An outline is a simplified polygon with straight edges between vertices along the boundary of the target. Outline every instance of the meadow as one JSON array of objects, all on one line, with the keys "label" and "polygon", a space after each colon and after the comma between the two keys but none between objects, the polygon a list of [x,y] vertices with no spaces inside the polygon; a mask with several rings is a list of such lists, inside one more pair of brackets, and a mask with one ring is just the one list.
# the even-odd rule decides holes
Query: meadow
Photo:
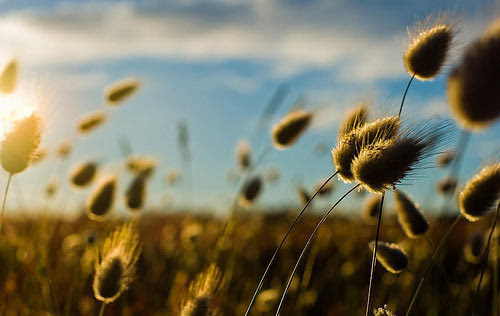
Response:
[{"label": "meadow", "polygon": [[[3,195],[0,224],[0,311],[2,315],[320,315],[498,315],[499,249],[500,233],[495,229],[500,211],[500,163],[497,157],[485,157],[474,176],[467,179],[460,178],[461,163],[471,137],[480,131],[485,133],[499,119],[500,25],[494,21],[479,37],[459,51],[454,51],[460,20],[447,14],[433,14],[410,29],[408,42],[402,60],[408,73],[408,80],[397,112],[380,115],[368,101],[354,104],[341,121],[335,143],[330,144],[333,171],[314,187],[296,187],[301,208],[259,209],[258,200],[266,184],[277,180],[279,168],[262,173],[260,162],[272,150],[285,151],[297,143],[316,118],[314,109],[295,107],[266,128],[266,139],[272,143],[261,152],[254,152],[250,143],[241,141],[236,147],[237,178],[232,184],[238,189],[230,208],[221,215],[189,209],[171,210],[169,206],[151,207],[145,204],[149,181],[159,172],[155,157],[132,154],[125,141],[119,143],[123,157],[119,170],[133,177],[123,193],[118,190],[121,177],[116,174],[100,174],[100,161],[84,160],[68,168],[66,182],[76,191],[91,188],[75,220],[56,215],[65,211],[49,203],[37,213],[14,213],[5,206],[17,174],[28,172],[33,164],[42,163],[48,153],[39,147],[43,136],[43,117],[34,109],[14,109],[1,143],[0,162],[7,175]],[[461,57],[447,71],[447,100],[454,119],[429,118],[420,123],[408,123],[404,118],[406,96],[415,80],[431,82],[449,61],[452,51]],[[79,117],[76,128],[82,137],[92,137],[103,124],[118,124],[110,116],[141,90],[141,81],[127,78],[103,88],[103,108]],[[449,175],[436,185],[437,191],[428,199],[444,196],[443,209],[422,210],[401,184],[417,177],[422,168],[444,168]],[[0,92],[8,95],[16,89],[21,61],[14,59],[7,63],[0,77]],[[189,161],[188,125],[179,122],[178,151]],[[79,143],[62,143],[54,150],[63,161]],[[131,216],[121,218],[112,211],[117,198],[123,199]],[[351,194],[362,201],[363,207],[350,214],[351,207],[341,204]],[[58,183],[47,181],[44,190],[47,202],[57,193]],[[314,208],[312,200],[327,196],[332,208],[325,210]],[[338,179],[350,185],[350,191],[337,192],[331,181]],[[180,180],[181,170],[167,173],[166,181],[172,185]],[[461,131],[458,139],[448,140],[455,125]],[[276,104],[270,103],[264,114],[272,117]],[[386,196],[394,195],[394,207],[384,204]],[[34,207],[27,198],[25,208]]]}]

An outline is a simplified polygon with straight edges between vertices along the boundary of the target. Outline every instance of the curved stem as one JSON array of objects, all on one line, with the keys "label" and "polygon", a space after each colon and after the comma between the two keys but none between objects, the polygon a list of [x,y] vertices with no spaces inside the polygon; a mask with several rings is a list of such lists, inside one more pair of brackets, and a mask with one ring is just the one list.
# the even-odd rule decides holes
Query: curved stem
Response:
[{"label": "curved stem", "polygon": [[317,190],[307,202],[291,224],[290,225],[287,231],[278,246],[275,250],[265,270],[253,295],[245,314],[245,316],[248,316],[251,309],[259,292],[263,285],[263,283],[271,267],[274,262],[277,255],[294,227],[302,216],[309,205],[315,197],[323,188],[338,172],[336,171],[327,179],[325,181]]},{"label": "curved stem", "polygon": [[103,316],[104,314],[104,312],[106,304],[103,300],[99,313],[99,316]]},{"label": "curved stem", "polygon": [[402,100],[400,106],[398,114],[399,118],[401,116],[402,110],[407,93],[412,82],[415,77],[416,74],[414,73],[411,77],[408,83],[404,92]]},{"label": "curved stem", "polygon": [[487,266],[487,262],[489,254],[490,246],[491,241],[493,234],[498,218],[500,211],[500,203],[499,201],[496,211],[495,216],[491,225],[491,227],[486,246],[485,252],[481,261],[482,266],[481,271],[480,277],[477,285],[476,290],[473,301],[473,308],[477,305],[477,301],[486,266]]},{"label": "curved stem", "polygon": [[2,234],[2,227],[4,215],[7,196],[11,181],[12,177],[12,173],[9,173],[9,175],[5,191],[3,200],[1,213],[0,218],[0,237]]},{"label": "curved stem", "polygon": [[376,257],[380,232],[381,223],[383,207],[384,200],[385,196],[385,192],[384,192],[381,199],[380,203],[376,233],[375,241],[371,266],[370,278],[369,285],[367,302],[365,315],[368,316],[371,305],[371,293],[373,281],[373,277],[376,264]]},{"label": "curved stem", "polygon": [[409,316],[412,308],[415,303],[419,293],[421,289],[425,279],[432,266],[433,262],[435,261],[440,250],[448,236],[452,230],[458,223],[462,216],[460,214],[450,226],[436,247],[431,257],[431,259],[421,279],[420,280],[416,290],[413,296],[409,306],[405,315]]},{"label": "curved stem", "polygon": [[315,228],[310,236],[299,257],[289,278],[281,298],[280,302],[276,311],[275,316],[279,315],[288,291],[294,276],[300,264],[302,259],[309,248],[318,231],[321,226],[326,220],[327,218],[334,209],[343,199],[360,186],[360,184],[357,184],[341,197],[325,214],[321,219]]}]

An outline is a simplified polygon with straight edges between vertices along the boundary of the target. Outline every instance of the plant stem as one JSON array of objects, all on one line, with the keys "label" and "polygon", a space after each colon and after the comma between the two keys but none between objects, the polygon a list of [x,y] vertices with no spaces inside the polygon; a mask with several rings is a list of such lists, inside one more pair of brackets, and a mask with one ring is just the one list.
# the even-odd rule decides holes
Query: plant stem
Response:
[{"label": "plant stem", "polygon": [[400,106],[398,114],[399,118],[401,116],[402,110],[407,93],[412,82],[415,77],[416,74],[414,73],[411,77],[408,83],[404,92],[402,100]]},{"label": "plant stem", "polygon": [[378,243],[380,232],[381,222],[383,209],[383,205],[385,196],[385,192],[384,192],[381,199],[380,203],[376,233],[375,241],[371,266],[370,278],[369,282],[368,295],[365,315],[368,316],[369,314],[370,309],[371,305],[371,296],[373,280],[373,277],[376,264],[376,256],[378,247]]},{"label": "plant stem", "polygon": [[473,304],[473,308],[477,305],[477,301],[479,294],[480,289],[484,274],[487,264],[488,257],[489,255],[490,245],[493,234],[498,218],[500,211],[500,201],[497,205],[495,216],[491,225],[491,227],[486,246],[485,252],[481,261],[481,265],[482,265],[480,277],[477,285],[476,290],[474,297]]},{"label": "plant stem", "polygon": [[99,315],[99,316],[103,316],[104,315],[104,311],[105,309],[106,303],[103,301],[100,308]]},{"label": "plant stem", "polygon": [[2,236],[2,227],[4,215],[7,196],[11,181],[13,175],[11,174],[13,173],[9,173],[9,175],[5,191],[3,200],[1,213],[0,218],[0,236]]},{"label": "plant stem", "polygon": [[302,216],[309,205],[316,196],[323,188],[338,172],[336,171],[327,179],[325,181],[316,191],[303,207],[302,209],[288,228],[288,229],[277,248],[275,250],[270,260],[267,265],[265,270],[253,295],[245,314],[245,316],[248,316],[251,309],[259,292],[263,285],[264,280],[267,275],[279,252],[292,230]]},{"label": "plant stem", "polygon": [[495,237],[493,244],[494,263],[493,272],[493,297],[492,312],[492,316],[496,316],[498,312],[498,237]]},{"label": "plant stem", "polygon": [[321,226],[326,220],[327,218],[334,209],[343,199],[360,186],[360,184],[357,184],[341,197],[325,214],[321,219],[313,231],[309,238],[300,255],[288,280],[287,284],[281,297],[281,299],[275,314],[275,316],[279,315],[288,291],[294,276],[300,264],[302,259],[309,248],[318,231]]},{"label": "plant stem", "polygon": [[413,296],[409,306],[405,315],[409,316],[412,308],[416,301],[416,300],[424,282],[425,278],[430,270],[434,261],[435,261],[440,250],[448,236],[452,230],[458,223],[462,216],[458,215],[454,222],[453,222],[445,233],[436,247],[431,257],[431,259],[423,275],[420,280],[416,290]]}]

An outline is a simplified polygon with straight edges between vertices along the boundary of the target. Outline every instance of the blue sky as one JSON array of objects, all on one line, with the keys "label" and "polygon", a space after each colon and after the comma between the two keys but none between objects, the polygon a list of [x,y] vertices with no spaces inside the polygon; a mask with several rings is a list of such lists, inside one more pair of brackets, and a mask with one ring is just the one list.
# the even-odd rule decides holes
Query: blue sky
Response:
[{"label": "blue sky", "polygon": [[[238,139],[250,139],[253,145],[266,144],[270,139],[258,140],[252,133],[259,116],[268,101],[279,86],[285,82],[290,92],[273,120],[277,121],[300,98],[304,107],[315,110],[317,117],[311,130],[290,150],[271,152],[261,170],[271,166],[279,168],[281,176],[279,184],[265,186],[260,205],[297,204],[294,185],[301,183],[309,188],[320,178],[328,176],[333,170],[329,154],[319,157],[313,150],[318,143],[334,146],[336,131],[346,109],[359,101],[369,99],[375,102],[375,113],[391,113],[395,111],[408,77],[401,58],[407,36],[407,27],[432,12],[449,11],[462,18],[453,56],[441,75],[431,82],[414,82],[407,99],[405,115],[409,121],[417,121],[437,114],[448,117],[445,93],[446,74],[467,43],[482,32],[498,11],[500,3],[492,1],[392,1],[240,1],[236,0],[204,1],[191,0],[165,1],[5,1],[0,2],[0,63],[6,64],[12,57],[20,61],[19,93],[31,94],[44,119],[43,147],[53,150],[61,141],[72,140],[76,145],[69,160],[61,163],[53,156],[16,177],[29,204],[44,205],[40,187],[53,177],[58,177],[62,186],[58,204],[66,195],[68,211],[80,206],[90,191],[73,192],[67,185],[67,169],[73,164],[88,158],[102,161],[103,173],[119,173],[122,192],[131,178],[120,168],[121,157],[117,141],[122,136],[128,137],[136,154],[155,155],[159,162],[158,171],[151,183],[148,205],[159,205],[167,193],[178,206],[189,196],[189,172],[184,172],[184,181],[175,187],[166,187],[163,180],[166,170],[183,168],[183,163],[177,148],[177,125],[180,120],[188,121],[192,156],[194,205],[212,207],[223,212],[236,192],[233,184],[227,184],[226,173],[235,166],[234,151]],[[102,88],[125,77],[135,77],[143,83],[140,92],[118,108],[108,110],[111,118],[103,127],[84,138],[76,134],[75,125],[80,116],[93,110],[104,109]],[[497,148],[500,129],[497,124],[484,132],[474,135],[466,156],[463,175],[468,178]],[[434,169],[424,171],[404,188],[423,204],[440,205],[433,193],[434,182],[446,172]],[[18,193],[14,191],[8,205],[16,210]],[[349,188],[339,183],[333,199]],[[450,147],[457,141],[455,132],[449,139]],[[124,210],[121,194],[116,209]],[[353,200],[349,205],[354,208],[359,204]]]}]

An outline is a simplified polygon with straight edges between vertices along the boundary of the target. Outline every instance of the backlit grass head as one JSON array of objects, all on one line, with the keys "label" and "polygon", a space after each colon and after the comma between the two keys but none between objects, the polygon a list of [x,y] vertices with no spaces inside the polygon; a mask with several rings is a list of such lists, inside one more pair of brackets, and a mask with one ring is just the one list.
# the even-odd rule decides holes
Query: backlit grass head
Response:
[{"label": "backlit grass head", "polygon": [[112,176],[108,176],[101,179],[97,184],[94,190],[87,200],[86,205],[86,212],[88,217],[93,220],[98,221],[103,221],[107,216],[111,210],[115,199],[116,189],[117,185],[117,181],[116,177]]},{"label": "backlit grass head", "polygon": [[143,207],[146,199],[146,176],[137,175],[130,184],[125,194],[125,201],[128,208],[133,211],[138,210]]},{"label": "backlit grass head", "polygon": [[435,17],[431,15],[423,22],[416,23],[414,30],[408,30],[409,42],[404,54],[403,58],[405,66],[409,74],[414,76],[420,80],[429,80],[433,78],[439,73],[449,54],[456,31],[456,24],[451,23],[446,14],[441,14]]},{"label": "backlit grass head", "polygon": [[289,113],[280,121],[272,128],[271,135],[272,140],[274,147],[278,149],[283,150],[292,146],[298,139],[307,129],[312,121],[313,115],[310,111],[302,110],[296,110]]},{"label": "backlit grass head", "polygon": [[399,222],[405,233],[408,237],[414,239],[426,233],[429,227],[428,223],[423,215],[420,211],[417,204],[413,201],[407,195],[402,192],[398,190],[394,190],[394,195],[395,207]]},{"label": "backlit grass head", "polygon": [[90,161],[85,161],[75,165],[71,171],[69,176],[71,184],[77,188],[84,187],[90,184],[94,179],[97,172],[98,166],[96,162]]},{"label": "backlit grass head", "polygon": [[26,117],[20,118],[13,122],[11,127],[7,132],[1,144],[0,160],[3,168],[11,174],[19,173],[25,170],[32,160],[41,140],[41,121],[38,115],[33,112],[33,113]]},{"label": "backlit grass head", "polygon": [[15,89],[17,84],[18,78],[18,64],[17,60],[14,59],[9,62],[5,67],[0,75],[0,93],[7,94],[13,93]]},{"label": "backlit grass head", "polygon": [[100,126],[106,121],[107,117],[106,113],[102,111],[99,110],[85,115],[80,118],[77,125],[77,129],[80,134],[85,135],[93,131]]},{"label": "backlit grass head", "polygon": [[105,89],[104,93],[106,102],[110,105],[113,106],[117,105],[121,103],[133,95],[140,87],[140,83],[135,79],[131,78],[127,78],[120,81],[114,83]]},{"label": "backlit grass head", "polygon": [[215,296],[220,286],[222,274],[216,266],[212,264],[208,269],[198,275],[195,280],[191,283],[188,295],[182,308],[180,314],[182,316],[212,316],[216,314],[216,309]]},{"label": "backlit grass head", "polygon": [[[407,268],[408,262],[408,256],[406,253],[399,245],[390,243],[382,242],[378,242],[377,257],[377,261],[388,271],[392,273],[397,274],[402,273]],[[370,249],[373,249],[374,241],[369,243]]]},{"label": "backlit grass head", "polygon": [[243,140],[238,142],[236,149],[236,158],[238,165],[240,169],[245,170],[249,168],[251,164],[251,155],[250,157],[251,151],[250,144],[247,140]]},{"label": "backlit grass head", "polygon": [[500,197],[500,163],[495,163],[485,167],[480,171],[471,179],[468,181],[463,189],[460,193],[459,198],[460,211],[463,216],[470,221],[477,221],[485,215],[493,208],[495,207]]},{"label": "backlit grass head", "polygon": [[260,176],[254,176],[254,177],[248,180],[245,184],[241,193],[240,192],[239,201],[240,205],[244,207],[250,207],[255,201],[259,195],[262,189],[263,184]]}]

